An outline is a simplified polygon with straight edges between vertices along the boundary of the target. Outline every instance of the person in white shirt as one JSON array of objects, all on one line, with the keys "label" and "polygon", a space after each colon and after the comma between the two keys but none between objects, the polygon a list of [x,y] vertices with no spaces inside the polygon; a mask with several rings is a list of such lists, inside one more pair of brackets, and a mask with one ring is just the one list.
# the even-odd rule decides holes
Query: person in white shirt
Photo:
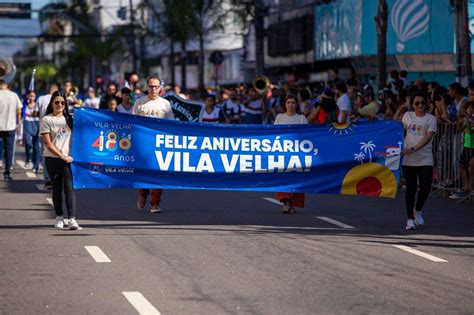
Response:
[{"label": "person in white shirt", "polygon": [[121,91],[122,103],[118,105],[117,110],[118,112],[122,113],[133,114],[133,106],[131,103],[131,91],[129,88],[125,87],[121,89]]},{"label": "person in white shirt", "polygon": [[[307,124],[308,122],[305,116],[301,112],[299,105],[298,107],[296,96],[290,94],[284,99],[285,112],[278,114],[275,120],[274,124]],[[295,212],[295,207],[304,207],[304,193],[299,193],[278,192],[276,195],[276,199],[283,203],[283,213],[291,213]]]},{"label": "person in white shirt", "polygon": [[[169,101],[160,97],[161,83],[160,79],[155,76],[151,76],[147,80],[148,95],[141,98],[136,101],[133,107],[133,113],[136,115],[174,120],[175,118]],[[151,194],[150,207],[150,213],[156,213],[163,212],[159,206],[163,190],[161,189],[139,189],[139,198],[137,204],[138,209],[144,209],[148,195]]]},{"label": "person in white shirt", "polygon": [[[59,90],[58,84],[53,83],[49,86],[47,94],[40,96],[37,100],[37,106],[39,115],[40,122],[44,116],[51,99],[53,93]],[[40,145],[41,161],[43,168],[43,176],[45,181],[44,186],[47,189],[52,189],[51,182],[45,163],[44,156],[42,155],[44,144],[41,136],[40,138]]]},{"label": "person in white shirt", "polygon": [[6,82],[0,79],[0,137],[3,141],[3,148],[5,156],[4,181],[12,181],[10,174],[10,170],[12,165],[14,150],[15,134],[21,127],[21,111],[23,106],[17,94],[9,90]]},{"label": "person in white shirt", "polygon": [[406,230],[414,230],[418,226],[424,225],[424,220],[422,212],[424,204],[430,194],[431,188],[434,159],[432,149],[432,143],[433,137],[437,130],[436,119],[433,115],[427,113],[427,101],[425,95],[421,92],[415,92],[411,97],[411,105],[414,111],[405,112],[402,121],[406,134],[404,144],[402,165],[406,183],[406,193],[405,200],[408,220],[407,220]]},{"label": "person in white shirt", "polygon": [[230,98],[225,101],[224,102],[221,108],[224,112],[228,118],[230,124],[239,124],[241,123],[242,115],[242,106],[240,102],[239,96],[235,91],[231,93]]},{"label": "person in white shirt", "polygon": [[58,85],[54,83],[49,86],[47,94],[38,97],[37,101],[37,105],[39,113],[39,117],[41,121],[46,111],[51,99],[52,94],[57,91],[59,90]]},{"label": "person in white shirt", "polygon": [[83,106],[86,107],[98,109],[100,104],[100,98],[96,96],[96,92],[94,88],[93,87],[89,87],[87,92],[88,96],[85,100]]},{"label": "person in white shirt", "polygon": [[228,122],[228,120],[224,113],[220,108],[216,106],[216,99],[214,95],[209,94],[205,99],[205,107],[203,107],[200,113],[199,118],[199,122],[210,123],[224,123]]},{"label": "person in white shirt", "polygon": [[73,186],[73,176],[71,166],[73,159],[71,155],[72,139],[72,116],[69,112],[66,95],[59,91],[55,91],[52,96],[50,103],[44,116],[40,123],[40,132],[45,146],[44,149],[45,163],[52,180],[52,196],[56,217],[55,227],[59,229],[64,228],[63,204],[63,194],[64,192],[68,217],[68,228],[72,230],[78,230],[79,226],[75,219],[76,211],[76,203],[75,194]]},{"label": "person in white shirt", "polygon": [[350,122],[351,101],[347,93],[347,88],[346,84],[342,82],[337,82],[335,89],[336,87],[337,104],[339,111],[338,119],[338,123],[341,124]]}]

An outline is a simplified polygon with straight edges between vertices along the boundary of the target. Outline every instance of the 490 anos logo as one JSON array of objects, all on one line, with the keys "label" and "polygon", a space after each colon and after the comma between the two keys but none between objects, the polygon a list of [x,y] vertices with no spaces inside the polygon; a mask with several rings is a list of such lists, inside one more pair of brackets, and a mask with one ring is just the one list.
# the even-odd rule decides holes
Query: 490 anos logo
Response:
[{"label": "490 anos logo", "polygon": [[130,149],[132,145],[131,134],[127,133],[118,134],[114,131],[100,131],[99,135],[91,145],[91,147],[96,148],[93,152],[95,156],[106,157],[112,155],[114,160],[121,161],[132,162],[136,159],[134,157],[127,154]]}]

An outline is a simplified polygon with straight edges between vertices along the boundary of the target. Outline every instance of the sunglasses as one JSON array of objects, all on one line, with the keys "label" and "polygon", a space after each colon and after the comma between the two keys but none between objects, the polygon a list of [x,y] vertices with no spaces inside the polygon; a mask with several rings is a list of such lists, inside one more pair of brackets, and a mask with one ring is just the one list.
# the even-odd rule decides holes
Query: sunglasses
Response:
[{"label": "sunglasses", "polygon": [[414,106],[425,105],[426,105],[426,102],[424,101],[416,101],[418,102],[414,102]]},{"label": "sunglasses", "polygon": [[148,88],[153,89],[157,89],[161,87],[157,85],[156,85],[148,85]]},{"label": "sunglasses", "polygon": [[57,105],[63,105],[63,107],[66,103],[63,101],[54,101],[54,104]]}]

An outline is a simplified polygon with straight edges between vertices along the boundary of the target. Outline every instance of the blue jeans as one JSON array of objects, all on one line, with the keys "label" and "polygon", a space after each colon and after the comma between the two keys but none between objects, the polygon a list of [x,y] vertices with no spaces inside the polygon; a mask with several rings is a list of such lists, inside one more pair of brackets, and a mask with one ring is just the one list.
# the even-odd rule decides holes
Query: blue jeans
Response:
[{"label": "blue jeans", "polygon": [[25,145],[26,161],[29,162],[33,161],[33,170],[38,170],[40,158],[41,158],[40,152],[39,139],[39,122],[35,122],[25,121],[23,130],[24,134]]},{"label": "blue jeans", "polygon": [[0,138],[2,139],[3,143],[3,148],[5,159],[4,171],[4,175],[10,175],[10,169],[12,165],[15,136],[16,130],[11,130],[13,131],[0,131]]}]

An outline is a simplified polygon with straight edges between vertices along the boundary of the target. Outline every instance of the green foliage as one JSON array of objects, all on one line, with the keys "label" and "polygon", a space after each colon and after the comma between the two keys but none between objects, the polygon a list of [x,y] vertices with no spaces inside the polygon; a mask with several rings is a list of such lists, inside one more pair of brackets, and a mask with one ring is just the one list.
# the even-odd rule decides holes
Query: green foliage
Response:
[{"label": "green foliage", "polygon": [[[38,64],[34,66],[36,70],[35,78],[39,81],[47,81],[51,78],[56,77],[58,70],[54,64],[42,63],[43,64]],[[32,71],[33,71],[33,67],[30,67],[25,70],[26,77],[31,77]]]}]

